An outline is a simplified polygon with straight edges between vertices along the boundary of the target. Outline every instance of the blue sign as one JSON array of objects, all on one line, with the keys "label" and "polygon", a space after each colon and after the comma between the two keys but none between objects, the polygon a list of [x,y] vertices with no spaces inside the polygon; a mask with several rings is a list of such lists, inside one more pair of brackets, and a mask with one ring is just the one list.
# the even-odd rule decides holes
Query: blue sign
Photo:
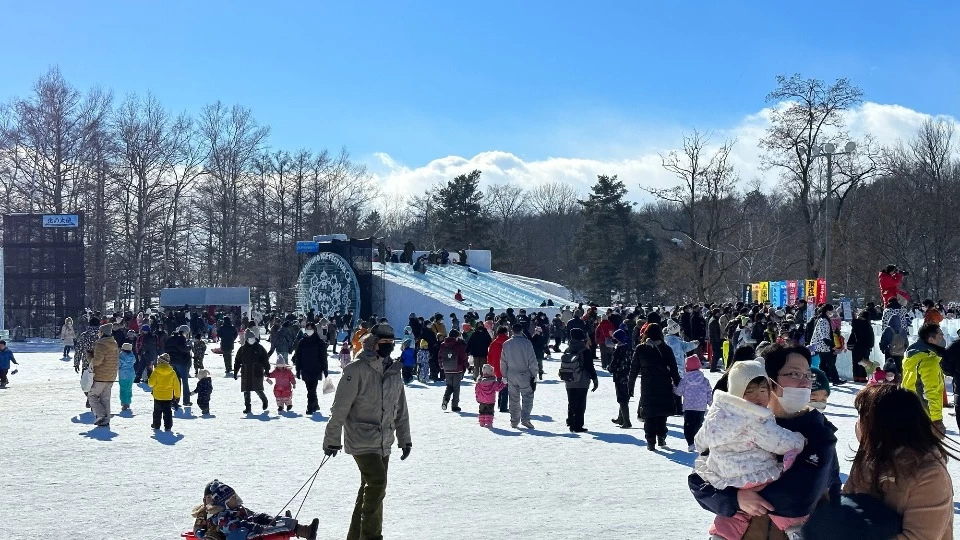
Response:
[{"label": "blue sign", "polygon": [[296,253],[319,253],[319,246],[318,242],[312,241],[298,241],[296,245]]},{"label": "blue sign", "polygon": [[42,220],[42,227],[75,228],[79,227],[79,220],[77,215],[43,215]]}]

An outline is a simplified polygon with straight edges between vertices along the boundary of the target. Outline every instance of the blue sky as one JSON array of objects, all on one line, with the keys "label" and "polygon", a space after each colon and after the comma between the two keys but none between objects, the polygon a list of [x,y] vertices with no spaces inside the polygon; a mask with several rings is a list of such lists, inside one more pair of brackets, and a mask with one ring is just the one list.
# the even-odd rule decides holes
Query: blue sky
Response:
[{"label": "blue sky", "polygon": [[467,2],[435,1],[411,2],[136,2],[1,1],[0,34],[5,44],[0,63],[0,100],[27,93],[34,79],[54,64],[79,88],[100,84],[117,93],[153,91],[170,109],[194,111],[217,99],[250,107],[258,120],[272,127],[270,142],[275,148],[346,148],[364,160],[379,151],[412,168],[446,156],[470,156],[498,149],[528,161],[560,156],[604,160],[627,159],[638,147],[655,146],[660,134],[694,127],[723,129],[760,110],[777,74],[794,72],[825,79],[847,76],[863,88],[869,101],[930,113],[960,116],[960,59],[954,26],[960,12],[957,2],[838,2],[811,9],[798,2],[565,2],[561,1]]}]

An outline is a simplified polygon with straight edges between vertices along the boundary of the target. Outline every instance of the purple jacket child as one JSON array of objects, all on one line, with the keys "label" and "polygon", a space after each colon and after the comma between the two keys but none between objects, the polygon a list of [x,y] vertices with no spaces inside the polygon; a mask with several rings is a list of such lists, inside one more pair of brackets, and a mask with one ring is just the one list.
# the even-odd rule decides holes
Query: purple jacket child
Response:
[{"label": "purple jacket child", "polygon": [[675,393],[683,397],[683,411],[706,411],[708,407],[713,401],[713,393],[712,388],[709,382],[700,370],[701,365],[698,357],[694,356],[689,356],[686,361],[686,376],[682,378],[680,382],[675,389]]}]

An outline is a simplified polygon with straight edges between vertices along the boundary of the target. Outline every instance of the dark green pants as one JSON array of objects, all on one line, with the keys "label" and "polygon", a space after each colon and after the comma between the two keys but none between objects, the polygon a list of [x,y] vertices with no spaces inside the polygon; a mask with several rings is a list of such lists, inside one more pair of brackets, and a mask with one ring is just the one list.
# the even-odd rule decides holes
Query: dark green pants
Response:
[{"label": "dark green pants", "polygon": [[378,454],[353,455],[361,475],[361,482],[348,534],[346,540],[382,540],[383,504],[387,482],[387,476],[389,456],[382,456]]}]

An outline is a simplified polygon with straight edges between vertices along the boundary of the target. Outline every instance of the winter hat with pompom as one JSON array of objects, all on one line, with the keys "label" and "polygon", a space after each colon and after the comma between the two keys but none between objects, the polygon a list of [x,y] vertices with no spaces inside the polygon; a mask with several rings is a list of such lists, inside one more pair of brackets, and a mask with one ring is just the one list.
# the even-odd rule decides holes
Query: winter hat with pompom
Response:
[{"label": "winter hat with pompom", "polygon": [[750,382],[759,377],[767,378],[767,374],[761,362],[755,360],[739,361],[728,371],[728,393],[739,398],[743,398],[745,391]]},{"label": "winter hat with pompom", "polygon": [[698,371],[702,368],[702,364],[699,357],[695,355],[691,355],[685,359],[685,371],[688,372]]},{"label": "winter hat with pompom", "polygon": [[679,334],[681,330],[680,325],[675,321],[669,318],[665,330],[666,335],[675,334]]},{"label": "winter hat with pompom", "polygon": [[207,487],[206,491],[208,491],[213,501],[214,505],[223,507],[229,499],[235,495],[235,490],[227,484],[223,483],[218,480],[213,480]]},{"label": "winter hat with pompom", "polygon": [[482,373],[482,375],[486,376],[490,376],[494,375],[494,367],[490,364],[484,364],[481,369]]},{"label": "winter hat with pompom", "polygon": [[165,353],[158,356],[157,361],[159,363],[163,363],[168,364],[170,363],[170,359],[169,354]]}]

